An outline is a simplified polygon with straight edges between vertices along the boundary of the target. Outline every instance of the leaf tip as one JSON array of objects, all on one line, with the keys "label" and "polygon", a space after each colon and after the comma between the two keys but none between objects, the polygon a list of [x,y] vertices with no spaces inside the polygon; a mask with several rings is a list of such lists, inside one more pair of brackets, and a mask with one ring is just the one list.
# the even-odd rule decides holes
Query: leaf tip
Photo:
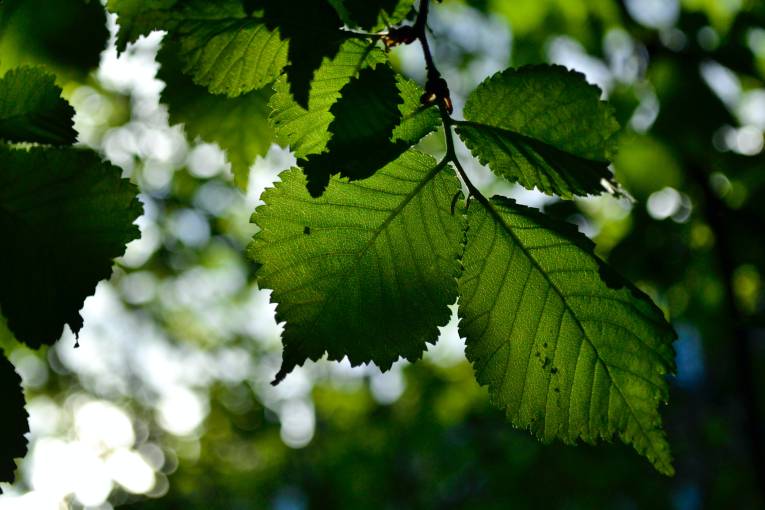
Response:
[{"label": "leaf tip", "polygon": [[283,358],[282,364],[279,370],[271,382],[271,386],[276,386],[285,379],[285,378],[290,372],[299,365],[293,361],[288,360],[288,356],[285,348],[284,360]]},{"label": "leaf tip", "polygon": [[277,386],[279,383],[283,381],[286,376],[294,367],[291,367],[288,369],[283,365],[274,377],[270,384],[273,386]]}]

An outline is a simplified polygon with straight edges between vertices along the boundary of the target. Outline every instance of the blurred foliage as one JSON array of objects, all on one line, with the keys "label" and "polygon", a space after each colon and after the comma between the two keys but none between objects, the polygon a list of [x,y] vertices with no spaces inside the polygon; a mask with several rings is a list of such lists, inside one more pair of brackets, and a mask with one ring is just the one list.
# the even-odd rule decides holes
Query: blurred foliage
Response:
[{"label": "blurred foliage", "polygon": [[[672,379],[670,403],[663,411],[678,475],[668,480],[623,446],[544,446],[521,431],[513,430],[476,384],[470,366],[460,358],[440,360],[434,352],[425,362],[402,368],[405,389],[391,401],[380,397],[372,371],[339,376],[321,362],[306,369],[309,389],[298,395],[316,417],[312,437],[308,443],[285,445],[280,399],[274,400],[267,383],[278,366],[279,347],[270,329],[238,329],[239,322],[257,321],[243,304],[263,297],[253,283],[253,269],[241,255],[252,231],[247,222],[249,204],[224,175],[205,176],[183,167],[165,185],[149,186],[160,172],[145,154],[132,163],[133,179],[141,183],[151,220],[142,233],[153,232],[158,240],[147,257],[124,260],[110,286],[127,313],[163,333],[172,352],[196,352],[210,357],[227,349],[252,363],[253,377],[204,376],[194,387],[209,409],[203,423],[190,434],[172,434],[157,416],[157,393],[143,377],[139,363],[128,367],[130,386],[123,394],[112,392],[62,362],[70,345],[40,353],[50,367],[46,381],[26,388],[29,402],[52,400],[64,410],[74,394],[115,401],[130,414],[142,444],[159,444],[165,455],[155,470],[170,483],[145,497],[117,487],[108,499],[112,505],[151,509],[328,508],[676,508],[763,508],[762,475],[753,464],[752,430],[746,424],[752,404],[765,410],[765,300],[763,294],[765,205],[759,197],[765,185],[765,158],[762,147],[765,83],[765,5],[759,1],[686,0],[661,24],[640,18],[640,2],[565,0],[455,0],[433,7],[456,24],[464,13],[480,13],[479,19],[500,19],[512,33],[510,66],[553,60],[565,64],[555,48],[567,47],[569,57],[606,71],[608,93],[627,129],[622,135],[614,171],[636,202],[603,198],[544,204],[548,214],[577,223],[595,238],[599,252],[662,305],[678,330],[678,376]],[[478,55],[458,45],[443,51],[466,74]],[[106,124],[94,138],[106,148],[120,127]],[[177,226],[193,219],[205,236],[189,237]],[[734,349],[743,342],[750,354],[744,365]],[[465,23],[468,43],[481,28]],[[740,382],[743,372],[752,376],[748,387]],[[22,347],[11,360],[29,355]],[[260,160],[251,177],[264,170]]]},{"label": "blurred foliage", "polygon": [[106,15],[100,2],[96,0],[62,0],[54,2],[43,0],[4,0],[0,5],[0,72],[22,64],[37,64],[46,65],[58,74],[67,77],[82,77],[98,65],[100,53],[106,48],[108,33],[106,25]]}]

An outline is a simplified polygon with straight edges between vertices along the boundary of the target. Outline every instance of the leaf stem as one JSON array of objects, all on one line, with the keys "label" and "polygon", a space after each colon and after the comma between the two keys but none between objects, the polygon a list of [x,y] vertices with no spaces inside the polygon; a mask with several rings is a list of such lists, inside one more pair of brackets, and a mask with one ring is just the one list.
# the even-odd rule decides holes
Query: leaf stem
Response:
[{"label": "leaf stem", "polygon": [[[429,13],[430,0],[421,0],[418,15],[413,27],[414,33],[422,48],[427,71],[426,95],[434,93],[442,96],[443,101],[438,102],[439,109],[444,130],[447,149],[445,160],[451,162],[456,169],[461,180],[467,190],[466,201],[473,197],[487,205],[488,201],[471,181],[461,164],[455,150],[454,134],[452,128],[458,122],[450,116],[451,110],[451,103],[448,85],[437,68],[434,61],[427,37],[427,20]],[[433,90],[438,84],[442,84],[443,90]]]},{"label": "leaf stem", "polygon": [[426,34],[427,20],[429,13],[429,0],[421,0],[417,18],[413,27],[414,33],[421,45],[428,75],[428,81],[441,78],[441,75],[434,62]]},{"label": "leaf stem", "polygon": [[468,192],[466,199],[473,197],[484,203],[488,201],[470,180],[466,172],[462,166],[456,153],[453,133],[452,128],[456,121],[450,117],[445,108],[441,105],[440,109],[441,117],[444,128],[447,150],[445,160],[451,162],[455,167]]}]

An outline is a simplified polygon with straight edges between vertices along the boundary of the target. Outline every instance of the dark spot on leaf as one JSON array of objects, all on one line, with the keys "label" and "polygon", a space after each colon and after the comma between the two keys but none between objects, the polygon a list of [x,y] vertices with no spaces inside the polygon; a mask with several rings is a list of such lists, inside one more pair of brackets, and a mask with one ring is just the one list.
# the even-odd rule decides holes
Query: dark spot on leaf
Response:
[{"label": "dark spot on leaf", "polygon": [[543,361],[542,364],[542,368],[545,369],[550,365],[551,361],[549,357],[545,356]]},{"label": "dark spot on leaf", "polygon": [[558,373],[558,368],[554,367],[551,370],[551,374],[555,375],[556,374]]},{"label": "dark spot on leaf", "polygon": [[303,232],[305,235],[309,235],[311,234],[311,230],[309,226],[305,226],[303,230]]}]

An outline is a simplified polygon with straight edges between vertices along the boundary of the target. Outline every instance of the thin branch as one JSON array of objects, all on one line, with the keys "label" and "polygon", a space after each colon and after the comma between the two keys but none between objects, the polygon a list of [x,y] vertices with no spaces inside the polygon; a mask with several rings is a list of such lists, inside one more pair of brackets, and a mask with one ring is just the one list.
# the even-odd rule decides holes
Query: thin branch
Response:
[{"label": "thin branch", "polygon": [[418,15],[414,25],[412,27],[416,38],[418,39],[422,47],[423,54],[425,61],[428,74],[428,80],[442,78],[440,73],[435,65],[429,45],[426,32],[427,20],[429,13],[429,0],[421,0]]},{"label": "thin branch", "polygon": [[452,128],[455,122],[449,115],[445,108],[441,106],[440,111],[445,133],[445,137],[447,148],[447,152],[445,158],[452,163],[455,167],[468,192],[467,200],[472,196],[476,198],[484,204],[488,201],[470,180],[466,172],[462,166],[456,153],[454,140],[454,136]]},{"label": "thin branch", "polygon": [[405,34],[409,37],[401,40],[408,43],[417,40],[420,42],[425,60],[427,72],[427,80],[425,86],[425,92],[420,99],[422,103],[428,105],[437,104],[446,108],[448,114],[452,113],[453,108],[448,85],[441,75],[436,66],[432,55],[427,36],[427,20],[429,13],[429,0],[421,0],[418,15],[414,25],[405,30]]},{"label": "thin branch", "polygon": [[488,201],[471,181],[458,158],[455,147],[453,127],[456,121],[451,117],[452,107],[448,85],[437,68],[432,55],[427,36],[427,20],[429,13],[430,0],[421,0],[417,18],[412,28],[414,37],[420,42],[422,49],[427,71],[426,91],[422,98],[424,104],[438,104],[444,131],[447,148],[445,159],[454,165],[468,192],[467,201],[473,196],[483,203],[488,203]]}]

